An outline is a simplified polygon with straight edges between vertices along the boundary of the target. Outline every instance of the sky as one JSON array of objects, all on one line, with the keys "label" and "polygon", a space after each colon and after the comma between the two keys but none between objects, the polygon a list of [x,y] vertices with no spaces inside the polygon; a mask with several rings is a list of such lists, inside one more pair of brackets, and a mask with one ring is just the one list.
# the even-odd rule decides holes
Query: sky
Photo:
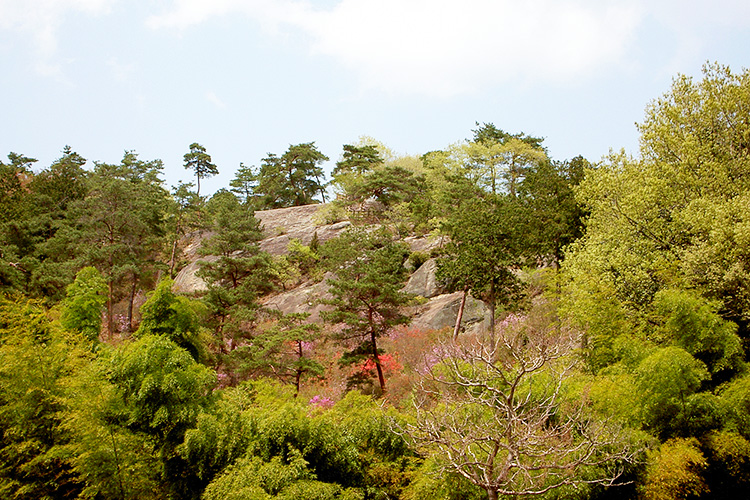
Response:
[{"label": "sky", "polygon": [[673,78],[680,73],[698,78],[705,62],[717,62],[737,73],[750,66],[750,3],[746,0],[95,0],[0,0],[0,158],[13,151],[38,159],[35,171],[50,166],[67,144],[90,162],[118,163],[126,151],[135,151],[142,160],[162,159],[167,187],[193,180],[182,164],[191,143],[202,143],[221,173],[201,182],[202,195],[227,186],[241,163],[258,166],[268,153],[283,154],[291,144],[313,142],[331,160],[323,166],[328,173],[342,154],[342,146],[369,135],[399,154],[419,155],[470,138],[477,123],[491,123],[505,131],[542,137],[551,157],[561,161],[578,155],[599,162],[611,149],[638,155],[638,124],[649,102],[668,92]]}]

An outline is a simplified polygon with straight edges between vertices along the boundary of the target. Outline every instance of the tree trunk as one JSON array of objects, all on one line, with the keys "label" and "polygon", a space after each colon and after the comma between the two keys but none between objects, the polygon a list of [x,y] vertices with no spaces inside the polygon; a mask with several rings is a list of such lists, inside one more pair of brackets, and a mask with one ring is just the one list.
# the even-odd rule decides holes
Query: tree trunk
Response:
[{"label": "tree trunk", "polygon": [[114,334],[114,317],[113,312],[114,306],[113,302],[114,290],[114,284],[111,275],[108,284],[107,311],[107,323],[108,335],[111,340]]},{"label": "tree trunk", "polygon": [[[297,367],[295,375],[295,392],[294,397],[297,398],[300,390],[301,377],[303,373],[303,369],[301,367]],[[297,351],[298,361],[302,359],[303,355],[302,342],[297,342]]]},{"label": "tree trunk", "polygon": [[454,329],[453,337],[453,341],[457,340],[463,315],[468,292],[468,286],[463,291],[462,299],[460,305]]},{"label": "tree trunk", "polygon": [[178,238],[177,233],[173,241],[170,259],[169,270],[169,277],[174,279],[174,269],[176,264],[175,259],[176,261],[176,251],[178,242]]},{"label": "tree trunk", "polygon": [[138,280],[137,276],[133,273],[133,281],[129,298],[127,317],[128,333],[133,333],[133,317],[134,301],[137,289]]},{"label": "tree trunk", "polygon": [[498,492],[492,489],[488,488],[486,490],[488,498],[488,500],[498,500]]},{"label": "tree trunk", "polygon": [[318,175],[315,176],[316,180],[316,181],[320,187],[320,190],[322,199],[322,203],[325,204],[326,203],[325,190],[323,186],[321,185],[320,180]]},{"label": "tree trunk", "polygon": [[381,395],[385,394],[386,389],[384,376],[377,348],[375,330],[372,325],[373,325],[373,315],[372,310],[368,310],[368,319],[371,326],[370,328],[370,332],[372,348],[372,355],[375,362],[377,372],[381,391]]}]

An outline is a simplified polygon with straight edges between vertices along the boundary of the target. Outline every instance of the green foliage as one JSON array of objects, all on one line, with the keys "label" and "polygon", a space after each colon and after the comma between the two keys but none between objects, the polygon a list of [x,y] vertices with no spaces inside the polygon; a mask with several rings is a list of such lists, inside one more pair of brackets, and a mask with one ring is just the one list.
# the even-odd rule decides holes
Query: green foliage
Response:
[{"label": "green foliage", "polygon": [[412,481],[403,495],[404,500],[484,500],[488,497],[486,492],[458,474],[444,473],[433,459],[427,459],[415,473]]},{"label": "green foliage", "polygon": [[746,173],[750,167],[747,143],[748,123],[742,118],[750,100],[750,72],[734,75],[725,67],[710,64],[704,68],[703,80],[696,82],[688,76],[677,76],[670,91],[647,107],[644,123],[640,125],[642,160],[614,154],[598,168],[589,170],[578,191],[579,199],[591,213],[587,223],[587,234],[573,254],[570,268],[573,273],[599,276],[613,285],[619,299],[639,308],[647,306],[661,288],[694,288],[703,296],[721,301],[723,317],[740,322],[747,320],[750,309],[748,258],[747,226],[749,217],[747,198],[750,187]]},{"label": "green foliage", "polygon": [[121,415],[127,411],[116,387],[105,378],[107,352],[98,360],[82,365],[65,380],[64,417],[61,427],[69,434],[70,440],[61,449],[62,453],[81,479],[83,486],[82,498],[95,498],[100,497],[125,500],[131,498],[157,499],[166,497],[167,487],[162,476],[162,467],[155,449],[155,443],[142,434],[131,431],[123,424]]},{"label": "green foliage", "polygon": [[257,393],[255,405],[245,413],[250,422],[251,444],[248,453],[268,461],[275,457],[279,457],[286,462],[290,462],[298,452],[319,480],[329,482],[335,482],[345,485],[354,485],[361,476],[357,461],[358,454],[355,445],[347,438],[345,429],[334,426],[323,418],[308,418],[306,408],[296,399],[291,391],[283,390],[277,385],[256,384]]},{"label": "green foliage", "polygon": [[739,433],[745,438],[750,440],[750,374],[746,373],[739,377],[737,377],[723,387],[720,393],[722,408],[727,420],[727,429]]},{"label": "green foliage", "polygon": [[76,258],[69,247],[53,244],[50,240],[60,229],[70,204],[83,198],[88,189],[86,181],[88,174],[82,167],[87,161],[66,146],[63,156],[35,175],[26,170],[32,159],[13,154],[9,155],[10,165],[3,166],[3,182],[8,190],[6,202],[12,203],[12,212],[5,212],[7,217],[0,225],[0,284],[3,288],[21,291],[31,296],[45,299],[48,303],[55,302],[61,299],[67,285],[72,281],[79,266],[65,262]]},{"label": "green foliage", "polygon": [[258,173],[255,171],[253,166],[246,166],[240,162],[240,166],[236,173],[234,178],[230,182],[230,190],[239,197],[243,204],[251,206],[255,206],[257,199]]},{"label": "green foliage", "polygon": [[404,264],[409,252],[404,244],[394,242],[390,234],[384,231],[369,233],[353,231],[340,240],[353,242],[349,251],[338,255],[338,262],[343,262],[336,272],[336,277],[328,280],[330,287],[329,291],[333,298],[322,302],[333,306],[333,310],[323,312],[322,317],[326,322],[343,325],[334,338],[345,346],[352,344],[353,348],[344,355],[342,362],[354,363],[369,359],[375,364],[381,393],[385,392],[385,383],[377,340],[388,333],[395,326],[408,323],[410,319],[401,312],[400,307],[407,304],[412,297],[400,290],[406,275]]},{"label": "green foliage", "polygon": [[658,349],[640,363],[636,371],[636,384],[641,394],[640,398],[645,426],[659,433],[669,435],[678,424],[679,418],[685,418],[691,403],[691,398],[700,388],[702,383],[710,377],[704,364],[679,347],[666,347]]},{"label": "green foliage", "polygon": [[410,253],[408,261],[411,269],[415,271],[421,267],[430,257],[429,253],[417,251]]},{"label": "green foliage", "polygon": [[87,191],[86,180],[89,174],[83,167],[87,161],[68,146],[64,147],[62,156],[46,169],[34,176],[29,186],[41,211],[48,214],[54,219],[60,219],[69,204],[84,197]]},{"label": "green foliage", "polygon": [[441,473],[459,475],[486,491],[488,498],[497,499],[499,495],[540,495],[562,488],[617,484],[624,466],[633,462],[640,444],[631,434],[598,413],[599,401],[590,404],[589,390],[576,375],[574,350],[578,342],[576,333],[556,323],[553,317],[530,316],[524,318],[510,315],[503,323],[497,339],[488,340],[478,336],[462,336],[438,346],[431,353],[431,362],[414,392],[415,418],[407,424],[406,430],[418,445],[421,453],[434,458],[435,466]]},{"label": "green foliage", "polygon": [[107,286],[106,282],[100,273],[93,267],[86,267],[77,273],[75,281],[67,287],[67,297],[64,303],[60,320],[63,327],[71,331],[76,331],[92,342],[97,342],[101,331],[102,313],[106,302]]},{"label": "green foliage", "polygon": [[114,387],[118,411],[112,418],[118,426],[144,438],[153,446],[153,453],[158,459],[160,477],[169,491],[170,497],[193,498],[197,496],[201,483],[195,472],[177,451],[178,446],[183,442],[186,431],[195,426],[198,415],[211,401],[210,392],[216,383],[216,373],[193,359],[190,354],[162,335],[145,335],[136,341],[121,347],[108,358],[104,368],[106,377]]},{"label": "green foliage", "polygon": [[640,402],[641,396],[633,374],[626,371],[619,365],[615,365],[591,380],[588,387],[589,395],[594,406],[600,414],[609,416],[618,422],[633,428],[639,427],[641,422]]},{"label": "green foliage", "polygon": [[309,313],[280,314],[273,324],[264,328],[254,336],[251,343],[239,347],[232,352],[229,363],[241,374],[265,375],[295,386],[295,395],[299,393],[303,379],[322,376],[324,372],[323,365],[311,357],[309,352],[313,344],[320,336],[321,329],[320,325],[308,322]]},{"label": "green foliage", "polygon": [[[527,171],[535,165],[547,160],[546,152],[516,138],[510,138],[503,142],[484,141],[480,142],[470,142],[465,145],[465,152],[470,162],[470,167],[477,172],[476,176],[479,180],[479,185],[494,195],[505,193],[512,197],[516,196],[519,184],[525,176]],[[499,184],[502,178],[505,184],[502,190]]]},{"label": "green foliage", "polygon": [[360,202],[373,199],[388,207],[404,202],[409,202],[423,189],[424,177],[398,165],[386,165],[363,177],[358,184],[351,188],[349,196],[352,200]]},{"label": "green foliage", "polygon": [[140,339],[117,350],[112,356],[107,368],[107,377],[116,386],[118,395],[124,403],[122,422],[127,428],[155,437],[159,443],[175,445],[180,442],[186,430],[193,426],[201,407],[207,402],[208,392],[216,382],[216,376],[211,370],[195,361],[189,353],[164,336],[156,335],[144,335]]},{"label": "green foliage", "polygon": [[38,160],[26,157],[20,154],[12,152],[8,154],[9,164],[0,161],[0,223],[5,223],[9,221],[18,220],[24,216],[27,209],[25,201],[27,193],[27,185],[31,175],[30,166]]},{"label": "green foliage", "polygon": [[11,299],[0,296],[0,497],[14,499],[73,498],[81,491],[80,479],[58,449],[68,441],[69,436],[60,426],[64,387],[63,380],[82,353],[49,320],[46,312],[39,302],[21,298]]},{"label": "green foliage", "polygon": [[201,362],[207,359],[207,345],[208,339],[201,324],[205,316],[205,305],[199,301],[176,295],[172,292],[173,280],[164,277],[159,283],[148,299],[140,308],[141,318],[141,323],[135,334],[136,339],[148,334],[162,335],[190,353],[194,360]]},{"label": "green foliage", "polygon": [[717,431],[709,434],[705,441],[706,454],[709,462],[709,468],[705,474],[712,493],[717,497],[726,498],[738,498],[747,492],[750,485],[750,441],[735,432],[727,431]]},{"label": "green foliage", "polygon": [[579,156],[568,162],[541,161],[530,168],[519,186],[518,195],[526,213],[527,225],[526,252],[543,259],[552,256],[556,265],[563,259],[563,249],[582,236],[584,211],[575,199],[574,188],[581,179],[585,168],[591,165],[586,160]]},{"label": "green foliage", "polygon": [[294,238],[289,241],[286,257],[289,262],[296,267],[303,276],[309,276],[314,273],[317,268],[320,258],[316,249],[311,248],[318,245],[317,241],[312,241],[310,246],[303,245],[298,239]]},{"label": "green foliage", "polygon": [[641,497],[645,500],[681,500],[699,496],[708,492],[708,488],[702,475],[707,465],[706,460],[699,448],[699,443],[694,439],[675,439],[666,442],[657,450],[650,452],[648,458],[648,466],[645,481],[641,488]]},{"label": "green foliage", "polygon": [[259,208],[268,209],[310,204],[315,202],[314,197],[320,193],[325,203],[323,176],[323,171],[320,165],[329,158],[319,151],[313,142],[294,145],[290,145],[287,151],[280,157],[272,153],[262,160],[262,164],[256,178],[258,183],[254,193],[260,197]]},{"label": "green foliage", "polygon": [[[218,430],[211,429],[208,421],[197,430],[188,432],[184,446],[196,460],[209,462],[217,458],[230,464],[207,487],[204,498],[238,495],[242,498],[398,498],[410,475],[409,450],[403,438],[393,433],[389,423],[395,415],[386,413],[370,398],[352,392],[330,409],[307,406],[286,389],[263,381],[232,389],[234,419],[227,410],[217,420]],[[223,453],[229,445],[239,453],[241,447],[234,447],[235,439],[242,441],[248,453],[235,460]],[[243,395],[238,400],[239,390]]]},{"label": "green foliage", "polygon": [[115,333],[114,304],[123,298],[128,297],[128,332],[133,330],[133,307],[135,293],[139,284],[149,278],[159,265],[158,258],[164,242],[165,230],[164,222],[168,205],[168,193],[163,189],[159,176],[164,166],[159,159],[147,162],[138,159],[134,152],[125,152],[121,163],[116,165],[97,163],[93,174],[89,179],[87,197],[72,204],[68,211],[68,225],[60,229],[49,243],[59,244],[75,254],[82,263],[95,266],[104,276],[108,284],[107,305],[107,330],[110,336]]},{"label": "green foliage", "polygon": [[221,390],[215,401],[198,415],[195,427],[186,431],[184,442],[179,446],[178,451],[190,465],[200,479],[206,483],[210,482],[216,475],[244,455],[249,446],[251,438],[249,422],[243,413],[253,405],[253,392],[248,384]]},{"label": "green foliage", "polygon": [[490,310],[490,335],[494,336],[494,314],[497,305],[509,305],[520,297],[521,287],[514,271],[520,263],[522,228],[519,223],[517,205],[514,198],[504,197],[494,197],[487,199],[481,198],[465,201],[446,222],[443,229],[450,238],[450,242],[445,246],[444,254],[438,261],[437,279],[447,280],[452,289],[457,290],[471,291],[474,296],[484,301]]},{"label": "green foliage", "polygon": [[307,463],[296,452],[294,457],[287,463],[277,456],[267,463],[257,457],[243,458],[229,468],[216,480],[209,485],[203,496],[203,500],[281,500],[302,498],[316,500],[330,500],[342,498],[342,488],[337,485],[317,481],[307,467]]},{"label": "green foliage", "polygon": [[254,216],[251,208],[240,204],[237,198],[227,191],[216,192],[207,204],[207,211],[210,216],[212,235],[203,242],[199,251],[201,255],[215,257],[201,261],[198,275],[206,281],[208,289],[203,298],[209,308],[210,324],[221,349],[226,352],[227,344],[235,345],[250,333],[249,328],[256,320],[256,314],[259,307],[257,300],[259,296],[274,289],[273,261],[269,254],[261,252],[257,243],[262,237],[259,221]]},{"label": "green foliage", "polygon": [[201,199],[197,193],[192,191],[193,183],[184,183],[180,181],[177,187],[172,186],[172,198],[168,206],[166,224],[168,233],[171,238],[171,247],[169,261],[169,273],[170,277],[174,277],[175,271],[178,265],[178,261],[180,248],[178,244],[180,239],[191,230],[198,228],[201,223]]},{"label": "green foliage", "polygon": [[473,138],[474,142],[479,142],[490,143],[495,142],[504,143],[511,139],[516,139],[521,141],[536,149],[543,150],[542,142],[545,140],[543,138],[530,136],[524,133],[511,134],[502,130],[497,128],[493,123],[486,123],[480,124],[476,122],[478,128],[472,131],[474,134]]},{"label": "green foliage", "polygon": [[721,319],[717,312],[719,304],[704,299],[689,291],[673,290],[662,290],[655,295],[653,305],[656,312],[664,318],[663,326],[656,333],[661,339],[670,340],[707,365],[713,375],[724,371],[731,373],[735,372],[740,368],[743,358],[742,340],[737,336],[737,324]]},{"label": "green foliage", "polygon": [[197,179],[197,196],[200,192],[200,180],[203,178],[210,177],[219,173],[217,166],[211,163],[212,160],[210,155],[206,153],[206,148],[197,143],[192,143],[189,147],[190,151],[184,155],[184,167],[194,172]]},{"label": "green foliage", "polygon": [[371,145],[364,145],[360,147],[348,144],[343,146],[344,151],[341,160],[337,162],[332,174],[334,184],[345,198],[348,202],[358,201],[357,197],[362,195],[357,193],[361,190],[360,186],[365,176],[370,174],[378,167],[384,165],[384,160],[376,148]]}]

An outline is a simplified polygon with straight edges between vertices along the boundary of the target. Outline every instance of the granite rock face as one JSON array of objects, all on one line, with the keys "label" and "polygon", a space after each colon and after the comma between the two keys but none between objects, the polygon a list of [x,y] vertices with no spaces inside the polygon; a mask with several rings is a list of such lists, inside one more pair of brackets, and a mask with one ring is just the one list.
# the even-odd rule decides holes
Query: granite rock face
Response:
[{"label": "granite rock face", "polygon": [[[413,317],[411,324],[412,327],[424,330],[438,330],[446,328],[454,328],[463,292],[454,292],[454,293],[438,295],[431,298],[426,304],[413,307],[411,313]],[[488,328],[488,312],[484,303],[468,295],[464,310],[461,327],[462,331],[474,331]]]},{"label": "granite rock face", "polygon": [[[298,239],[303,244],[308,245],[316,232],[319,242],[322,243],[341,234],[350,224],[347,220],[333,224],[321,225],[316,225],[315,214],[322,205],[316,204],[303,206],[260,211],[255,211],[255,217],[260,220],[264,238],[259,242],[261,250],[274,255],[281,255],[286,254],[289,242],[293,239]],[[210,237],[212,233],[208,231],[197,231],[186,236],[183,243],[183,253],[190,262],[175,277],[173,290],[177,293],[188,294],[200,293],[206,290],[206,283],[196,275],[200,261],[216,261],[217,257],[210,256],[200,257],[197,251],[203,239]]]},{"label": "granite rock face", "polygon": [[312,239],[314,234],[317,233],[319,242],[322,243],[340,234],[350,225],[350,221],[344,221],[333,224],[321,225],[316,224],[315,215],[322,205],[316,204],[303,206],[259,211],[255,211],[255,217],[259,219],[263,230],[264,238],[260,243],[260,249],[275,255],[281,255],[286,253],[289,242],[293,239],[298,239],[303,245],[308,245]]},{"label": "granite rock face", "polygon": [[326,281],[334,275],[327,273],[325,277],[321,282],[313,283],[305,283],[291,290],[287,291],[268,297],[264,302],[264,306],[271,309],[277,309],[285,314],[296,313],[310,313],[309,320],[315,322],[321,321],[320,312],[331,308],[320,303],[320,299],[329,299],[333,297],[328,292],[329,287]]},{"label": "granite rock face", "polygon": [[412,274],[402,291],[412,294],[427,298],[434,297],[445,292],[444,288],[438,282],[436,276],[437,266],[437,262],[434,258],[426,261]]},{"label": "granite rock face", "polygon": [[[295,238],[308,245],[316,232],[321,243],[340,235],[351,224],[347,221],[320,225],[314,216],[322,205],[301,206],[255,212],[255,216],[261,221],[264,237],[260,242],[260,249],[275,255],[285,255],[290,241]],[[411,326],[421,329],[436,329],[453,328],[461,300],[461,292],[447,293],[436,278],[437,262],[432,257],[422,264],[411,276],[404,287],[403,291],[428,299],[423,304],[406,308],[406,312],[413,318]],[[288,313],[311,313],[311,321],[320,321],[320,312],[329,307],[320,303],[320,299],[330,298],[327,281],[334,275],[328,273],[322,281],[304,283],[292,289],[264,298],[264,306]],[[202,240],[210,236],[211,232],[196,232],[185,237],[182,251],[190,263],[180,271],[174,281],[174,292],[192,295],[206,290],[206,283],[196,275],[200,261],[218,260],[215,256],[199,256],[198,249]],[[467,330],[487,328],[487,309],[482,302],[468,296],[461,328]],[[443,244],[441,238],[429,237],[410,237],[404,239],[412,251],[427,253]]]}]

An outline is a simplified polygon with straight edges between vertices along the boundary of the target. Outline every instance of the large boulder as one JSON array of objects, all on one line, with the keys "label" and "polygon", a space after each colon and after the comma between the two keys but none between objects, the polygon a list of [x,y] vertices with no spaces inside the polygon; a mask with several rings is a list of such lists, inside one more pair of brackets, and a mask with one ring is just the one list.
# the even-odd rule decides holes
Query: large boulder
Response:
[{"label": "large boulder", "polygon": [[436,277],[437,266],[437,262],[434,258],[426,261],[412,274],[403,289],[404,292],[423,297],[430,298],[442,294],[445,290],[438,281]]},{"label": "large boulder", "polygon": [[[413,317],[411,326],[422,330],[436,330],[454,328],[463,292],[438,295],[430,299],[426,304],[413,307],[411,313]],[[468,295],[462,319],[461,328],[465,331],[487,329],[489,325],[487,308],[484,303]]]}]

